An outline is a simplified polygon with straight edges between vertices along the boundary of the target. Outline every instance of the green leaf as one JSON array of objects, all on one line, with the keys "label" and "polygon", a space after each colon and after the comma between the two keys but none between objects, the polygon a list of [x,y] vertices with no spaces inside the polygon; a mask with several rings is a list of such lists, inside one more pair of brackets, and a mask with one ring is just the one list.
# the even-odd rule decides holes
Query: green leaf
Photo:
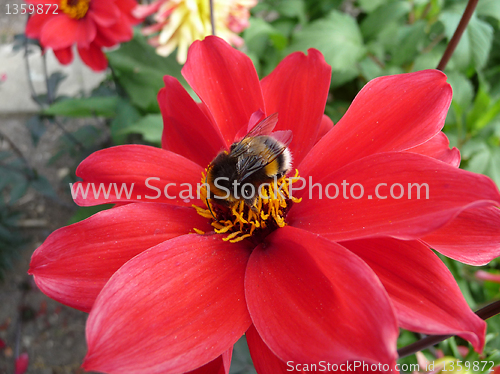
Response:
[{"label": "green leaf", "polygon": [[478,121],[489,107],[490,105],[491,99],[489,95],[482,85],[480,86],[475,99],[474,104],[471,110],[467,115],[466,121],[469,128],[472,129],[477,129],[476,124]]},{"label": "green leaf", "polygon": [[338,9],[344,1],[342,0],[305,0],[307,12],[311,20],[315,20],[323,17],[334,9]]},{"label": "green leaf", "polygon": [[31,182],[31,186],[34,190],[43,195],[57,199],[58,197],[52,186],[48,180],[44,177],[40,175],[38,175],[36,179],[32,181]]},{"label": "green leaf", "polygon": [[471,140],[472,145],[470,147],[464,146],[464,156],[469,156],[470,158],[464,169],[474,172],[486,175],[493,179],[498,186],[500,186],[500,149],[497,147],[490,147],[485,143],[480,141],[472,142]]},{"label": "green leaf", "polygon": [[477,70],[485,66],[491,47],[493,39],[493,35],[494,31],[492,26],[486,22],[485,22],[475,17],[471,19],[471,20],[468,26],[468,32],[471,44],[472,54],[472,58],[475,64]]},{"label": "green leaf", "polygon": [[60,72],[53,72],[49,78],[48,77],[47,84],[48,92],[50,92],[50,96],[53,100],[57,95],[57,91],[60,84],[67,76],[64,74]]},{"label": "green leaf", "polygon": [[436,46],[431,50],[425,53],[420,53],[415,59],[413,64],[412,71],[416,71],[436,68],[442,57],[444,52],[445,48],[444,46]]},{"label": "green leaf", "polygon": [[492,149],[492,152],[490,166],[489,170],[487,171],[487,175],[488,175],[494,180],[496,184],[500,187],[500,148],[496,147]]},{"label": "green leaf", "polygon": [[164,87],[163,76],[168,75],[173,76],[179,80],[190,93],[193,93],[180,73],[181,67],[177,62],[173,54],[167,57],[157,55],[155,49],[149,45],[143,36],[136,32],[134,38],[130,41],[126,43],[122,43],[118,49],[107,54],[111,68],[112,68],[116,78],[129,96],[133,104],[144,110],[151,112],[159,112],[157,100],[157,94],[160,88]]},{"label": "green leaf", "polygon": [[476,9],[477,15],[494,17],[498,20],[500,20],[500,1],[496,0],[482,0],[480,1],[479,1]]},{"label": "green leaf", "polygon": [[36,115],[31,117],[30,117],[26,123],[26,126],[30,133],[34,146],[36,147],[40,139],[46,131],[47,127],[46,127],[44,122],[40,116]]},{"label": "green leaf", "polygon": [[[472,63],[478,71],[486,64],[493,40],[493,30],[492,26],[473,15],[456,49],[452,58],[460,69],[464,70]],[[446,36],[449,41],[452,37],[461,18],[463,8],[442,12],[439,18],[444,27]]]},{"label": "green leaf", "polygon": [[386,0],[358,0],[359,5],[365,12],[370,13],[372,12],[380,6],[386,3],[388,1]]},{"label": "green leaf", "polygon": [[376,63],[373,58],[367,57],[365,57],[359,64],[361,72],[366,80],[368,81],[373,79],[382,75],[383,68]]},{"label": "green leaf", "polygon": [[125,127],[120,130],[119,134],[127,134],[134,133],[141,134],[144,140],[157,145],[161,145],[161,141],[163,128],[163,120],[161,114],[149,114],[138,121],[129,125],[130,126]]},{"label": "green leaf", "polygon": [[408,1],[398,1],[394,2],[391,2],[378,8],[361,22],[360,27],[362,35],[368,40],[374,38],[386,27],[392,23],[397,21],[409,13],[411,6]]},{"label": "green leaf", "polygon": [[272,45],[279,50],[281,50],[285,48],[287,44],[287,40],[285,36],[266,21],[260,18],[250,17],[250,26],[245,31],[243,35],[248,50],[260,56],[262,56],[269,45]]},{"label": "green leaf", "polygon": [[101,211],[109,209],[113,207],[113,204],[105,204],[103,205],[92,206],[86,207],[79,207],[76,213],[69,219],[68,224],[69,225],[83,220],[88,218],[93,215]]},{"label": "green leaf", "polygon": [[466,76],[456,71],[447,74],[448,80],[452,87],[453,91],[453,101],[459,105],[463,109],[468,108],[472,101],[474,94],[474,88],[470,80],[465,77]]},{"label": "green leaf", "polygon": [[393,49],[392,54],[391,64],[398,66],[412,61],[417,55],[420,49],[422,49],[423,45],[427,38],[425,31],[426,21],[420,20],[411,25],[405,25],[399,28],[398,32],[399,34],[397,46]]},{"label": "green leaf", "polygon": [[475,130],[478,131],[484,128],[494,120],[495,120],[500,112],[500,99],[499,99],[492,105],[475,121],[474,126]]},{"label": "green leaf", "polygon": [[111,136],[114,144],[124,144],[128,133],[123,131],[136,122],[141,117],[139,111],[132,105],[127,101],[123,99],[120,99],[117,105],[117,113],[116,117],[112,120],[111,125]]},{"label": "green leaf", "polygon": [[353,69],[353,67],[363,56],[365,52],[362,37],[355,19],[348,15],[337,11],[333,11],[326,17],[313,22],[294,34],[292,43],[287,50],[288,53],[299,50],[305,52],[309,48],[315,48],[321,51],[325,58],[326,62],[332,66],[333,71],[342,72]]},{"label": "green leaf", "polygon": [[288,0],[280,2],[275,6],[275,10],[279,12],[283,16],[291,18],[297,18],[300,24],[305,24],[307,20],[304,0]]},{"label": "green leaf", "polygon": [[23,196],[24,196],[29,186],[29,183],[26,178],[22,177],[18,177],[20,178],[15,178],[17,179],[15,184],[12,184],[12,187],[10,195],[10,199],[9,204],[13,204]]},{"label": "green leaf", "polygon": [[106,97],[72,98],[56,102],[42,112],[46,115],[58,115],[70,117],[89,117],[93,116],[112,117],[116,115],[116,108],[118,97],[114,96],[110,96]]},{"label": "green leaf", "polygon": [[341,86],[355,79],[359,74],[359,70],[356,66],[352,66],[350,67],[349,67],[344,70],[336,70],[332,71],[331,83],[331,87],[334,88]]}]

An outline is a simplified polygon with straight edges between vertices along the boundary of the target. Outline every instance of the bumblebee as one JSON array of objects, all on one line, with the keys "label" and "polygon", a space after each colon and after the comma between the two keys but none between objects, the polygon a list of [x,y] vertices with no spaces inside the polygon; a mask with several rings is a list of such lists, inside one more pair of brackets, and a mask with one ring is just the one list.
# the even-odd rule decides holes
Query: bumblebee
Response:
[{"label": "bumblebee", "polygon": [[211,191],[215,196],[215,202],[226,205],[236,201],[243,201],[250,209],[255,210],[255,205],[259,196],[259,187],[264,183],[270,183],[286,175],[291,168],[292,162],[292,156],[288,146],[292,139],[292,132],[288,130],[272,132],[278,121],[278,114],[274,113],[257,124],[240,140],[231,145],[229,151],[221,151],[210,164],[207,169],[206,182]]}]

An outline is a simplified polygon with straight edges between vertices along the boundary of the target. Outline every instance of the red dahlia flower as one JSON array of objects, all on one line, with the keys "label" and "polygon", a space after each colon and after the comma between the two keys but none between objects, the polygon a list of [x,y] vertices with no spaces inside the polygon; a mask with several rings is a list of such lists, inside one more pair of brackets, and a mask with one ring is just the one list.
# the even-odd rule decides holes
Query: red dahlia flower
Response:
[{"label": "red dahlia flower", "polygon": [[29,20],[26,27],[26,35],[30,38],[39,40],[42,47],[53,49],[55,55],[62,65],[70,64],[73,59],[72,46],[76,43],[79,55],[85,64],[95,71],[104,70],[108,64],[107,59],[102,51],[102,47],[111,47],[131,39],[133,34],[132,26],[141,21],[132,15],[132,11],[137,5],[136,0],[26,0],[27,4],[34,5],[35,10]]},{"label": "red dahlia flower", "polygon": [[[450,272],[430,248],[463,262],[476,265],[486,263],[500,254],[500,194],[494,183],[485,176],[458,169],[459,151],[449,148],[446,136],[441,131],[452,94],[443,72],[431,70],[374,79],[362,89],[343,118],[334,126],[323,114],[329,88],[331,70],[318,50],[290,54],[274,71],[260,82],[249,58],[214,36],[192,45],[182,74],[203,102],[197,104],[175,78],[167,77],[158,97],[164,120],[163,149],[139,145],[125,145],[97,151],[82,162],[77,171],[83,190],[91,183],[135,183],[132,196],[120,199],[111,189],[108,199],[91,196],[75,198],[80,206],[114,202],[129,203],[97,214],[84,221],[55,231],[33,255],[30,271],[41,290],[58,301],[90,313],[87,325],[88,354],[83,365],[85,369],[116,373],[180,373],[195,370],[228,373],[233,344],[245,333],[257,372],[261,373],[287,372],[287,362],[310,364],[322,361],[337,365],[351,359],[390,365],[395,362],[398,327],[429,334],[456,334],[468,340],[478,352],[483,349],[486,325],[468,307]],[[360,183],[367,193],[361,198],[319,199],[319,188],[301,190],[301,203],[286,200],[280,214],[286,225],[272,230],[255,229],[251,237],[235,243],[226,242],[219,222],[201,216],[206,200],[182,197],[182,190],[199,182],[206,168],[222,148],[226,150],[258,110],[268,114],[279,113],[276,130],[292,130],[294,138],[290,146],[296,168],[302,176],[322,184]],[[428,183],[430,199],[370,197],[378,183],[387,183],[379,195],[389,195],[389,186]],[[167,191],[175,199],[156,193],[144,183],[151,176],[150,184]],[[194,234],[195,228],[207,234]]]}]

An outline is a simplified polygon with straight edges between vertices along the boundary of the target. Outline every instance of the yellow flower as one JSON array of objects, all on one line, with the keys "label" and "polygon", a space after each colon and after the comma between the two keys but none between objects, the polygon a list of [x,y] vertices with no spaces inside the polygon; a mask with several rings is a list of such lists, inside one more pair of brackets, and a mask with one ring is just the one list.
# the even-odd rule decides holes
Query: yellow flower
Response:
[{"label": "yellow flower", "polygon": [[[153,17],[156,23],[142,29],[143,35],[154,35],[149,41],[155,47],[158,54],[166,57],[177,48],[177,61],[182,64],[186,61],[188,48],[193,41],[203,39],[207,36],[212,34],[212,30],[209,0],[157,0],[149,5],[139,6],[134,13],[136,17],[142,18],[155,13]],[[232,45],[237,47],[243,45],[243,40],[236,34],[248,27],[249,9],[257,4],[257,0],[213,0],[215,31],[217,35]]]}]

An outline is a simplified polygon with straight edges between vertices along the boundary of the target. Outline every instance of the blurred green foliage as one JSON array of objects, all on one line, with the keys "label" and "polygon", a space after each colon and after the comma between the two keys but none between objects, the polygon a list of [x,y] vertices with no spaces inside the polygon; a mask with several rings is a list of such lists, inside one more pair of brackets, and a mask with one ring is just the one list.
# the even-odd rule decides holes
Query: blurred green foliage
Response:
[{"label": "blurred green foliage", "polygon": [[[253,60],[260,77],[268,75],[286,55],[294,51],[306,51],[310,48],[318,48],[332,67],[332,81],[326,112],[335,123],[340,119],[359,90],[370,80],[379,76],[436,68],[468,2],[460,0],[261,0],[252,11],[249,28],[242,33],[245,43],[243,50]],[[451,145],[461,149],[463,168],[488,175],[500,186],[500,0],[480,0],[479,5],[445,71],[455,92],[444,130],[450,139]],[[162,121],[156,98],[158,91],[163,85],[162,76],[173,75],[195,96],[182,77],[181,68],[173,56],[167,58],[159,57],[138,31],[133,40],[108,53],[111,72],[101,86],[88,97],[65,98],[56,96],[57,85],[64,79],[59,75],[51,77],[48,89],[53,98],[43,112],[43,117],[52,120],[63,117],[101,117],[109,127],[111,142],[115,144],[137,142],[159,146],[161,142]],[[478,308],[500,297],[500,284],[479,281],[473,276],[477,269],[442,257],[457,281],[466,299],[473,308]],[[480,356],[471,349],[465,357],[461,356],[458,346],[470,347],[467,342],[459,338],[452,338],[440,344],[438,348],[447,356],[467,362],[491,360],[500,365],[500,316],[488,320],[488,340],[484,355]],[[82,128],[70,138],[64,137],[60,154],[68,154],[78,161],[92,148],[92,139],[99,138],[98,130],[91,126]],[[402,331],[398,345],[405,346],[417,340],[421,337],[409,331]],[[45,127],[35,120],[29,126],[34,141],[38,140]],[[95,213],[95,209],[80,210],[71,221],[77,221]],[[492,272],[500,272],[500,260],[496,260],[482,269]],[[244,356],[235,367],[242,372],[246,372],[248,357]],[[427,359],[434,360],[437,350],[426,351]],[[401,363],[417,363],[414,356],[400,360]],[[75,152],[75,139],[87,152]],[[0,223],[10,221],[2,216]]]}]

